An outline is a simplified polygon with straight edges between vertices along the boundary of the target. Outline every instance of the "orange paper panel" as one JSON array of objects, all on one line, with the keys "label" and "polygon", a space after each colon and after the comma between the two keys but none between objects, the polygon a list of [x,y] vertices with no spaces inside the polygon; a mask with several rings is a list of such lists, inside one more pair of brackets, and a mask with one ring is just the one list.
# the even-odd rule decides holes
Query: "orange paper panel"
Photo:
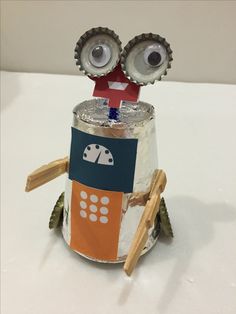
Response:
[{"label": "orange paper panel", "polygon": [[116,192],[100,190],[88,187],[78,182],[73,181],[72,186],[71,215],[71,242],[70,244],[71,248],[83,254],[95,259],[106,260],[116,260],[117,256],[119,237],[122,208],[122,192]]}]

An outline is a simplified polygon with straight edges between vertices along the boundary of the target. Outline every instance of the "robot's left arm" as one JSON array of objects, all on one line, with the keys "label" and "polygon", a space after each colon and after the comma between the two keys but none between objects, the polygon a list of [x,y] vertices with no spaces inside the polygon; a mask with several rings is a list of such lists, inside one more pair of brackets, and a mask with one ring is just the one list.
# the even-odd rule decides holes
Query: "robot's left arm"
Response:
[{"label": "robot's left arm", "polygon": [[68,166],[69,164],[68,157],[64,157],[66,158],[56,160],[46,165],[44,165],[37,169],[28,176],[27,179],[25,191],[28,192],[54,179],[64,173],[68,171]]}]

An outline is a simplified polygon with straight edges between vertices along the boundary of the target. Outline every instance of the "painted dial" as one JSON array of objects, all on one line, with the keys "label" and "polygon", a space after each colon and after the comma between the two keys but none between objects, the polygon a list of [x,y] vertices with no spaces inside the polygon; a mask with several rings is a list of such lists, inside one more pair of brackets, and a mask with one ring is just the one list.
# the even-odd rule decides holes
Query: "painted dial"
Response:
[{"label": "painted dial", "polygon": [[85,149],[83,153],[83,160],[85,160],[89,162],[100,164],[111,166],[115,165],[114,164],[114,160],[110,150],[105,147],[101,145],[95,144],[89,144]]}]

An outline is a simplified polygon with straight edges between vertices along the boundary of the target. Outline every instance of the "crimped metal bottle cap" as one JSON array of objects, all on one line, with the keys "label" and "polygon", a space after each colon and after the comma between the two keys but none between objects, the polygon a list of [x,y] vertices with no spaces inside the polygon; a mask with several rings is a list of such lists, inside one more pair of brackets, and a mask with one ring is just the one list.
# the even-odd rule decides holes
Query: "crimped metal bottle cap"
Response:
[{"label": "crimped metal bottle cap", "polygon": [[76,45],[75,49],[75,53],[76,65],[78,65],[80,70],[86,75],[93,77],[97,77],[104,76],[110,72],[115,68],[118,63],[120,59],[121,47],[121,42],[115,32],[107,28],[103,27],[97,27],[89,30],[82,35]]},{"label": "crimped metal bottle cap", "polygon": [[171,67],[172,55],[172,51],[168,42],[164,38],[156,34],[148,33],[139,35],[130,40],[123,50],[121,57],[121,63],[122,69],[128,79],[137,84],[142,85],[153,84],[157,80],[161,80],[162,77],[167,74],[167,69]]}]

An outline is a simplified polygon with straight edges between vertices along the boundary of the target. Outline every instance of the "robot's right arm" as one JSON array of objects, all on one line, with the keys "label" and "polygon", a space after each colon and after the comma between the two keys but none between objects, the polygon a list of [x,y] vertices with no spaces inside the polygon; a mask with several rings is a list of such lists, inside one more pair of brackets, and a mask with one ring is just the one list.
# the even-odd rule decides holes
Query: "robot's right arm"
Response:
[{"label": "robot's right arm", "polygon": [[162,170],[158,170],[154,172],[154,176],[152,182],[148,201],[147,202],[141,218],[136,232],[135,234],[124,265],[124,270],[129,277],[133,271],[145,245],[147,241],[149,229],[153,226],[156,216],[160,208],[160,202],[161,200],[160,195],[164,190],[166,185],[166,181],[167,181],[165,172]]},{"label": "robot's right arm", "polygon": [[52,180],[64,173],[68,171],[69,162],[68,157],[64,157],[66,158],[56,160],[46,165],[44,165],[37,169],[33,172],[27,177],[27,181],[25,191],[28,192]]}]

